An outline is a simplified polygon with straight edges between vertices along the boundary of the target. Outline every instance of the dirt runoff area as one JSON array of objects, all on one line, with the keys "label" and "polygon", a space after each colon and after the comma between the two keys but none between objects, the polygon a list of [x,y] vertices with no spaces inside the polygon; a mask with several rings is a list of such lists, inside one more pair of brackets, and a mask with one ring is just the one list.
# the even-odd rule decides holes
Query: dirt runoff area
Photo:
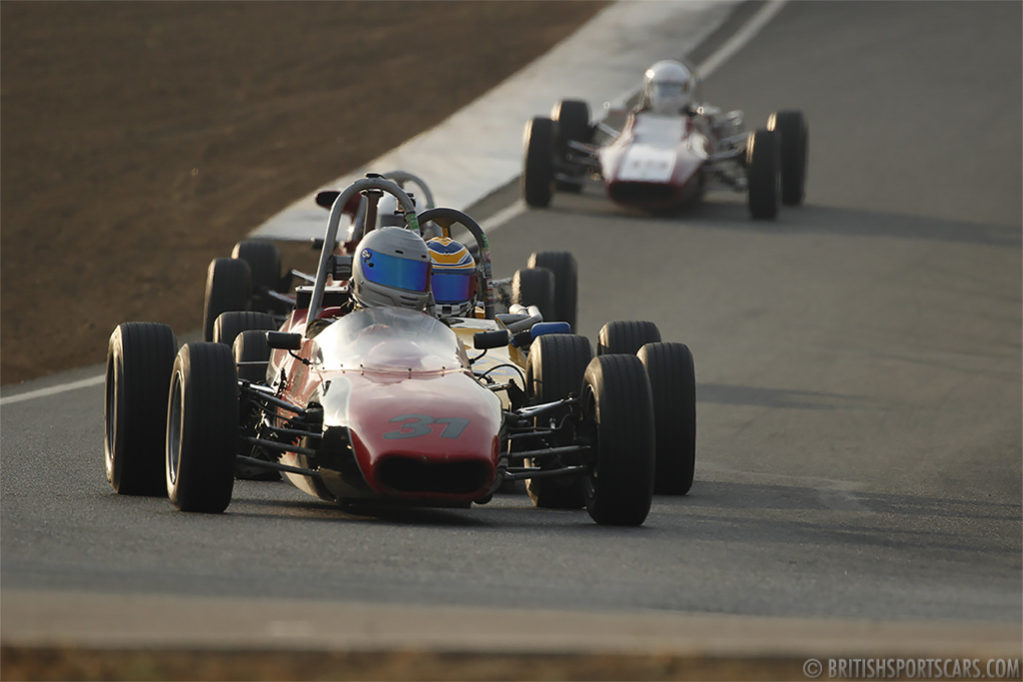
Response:
[{"label": "dirt runoff area", "polygon": [[120,321],[161,320],[182,334],[200,327],[205,270],[210,259],[228,253],[233,243],[289,203],[437,123],[549,49],[598,12],[606,2],[582,2],[19,2],[0,2],[0,128],[0,383],[8,385],[70,368],[104,362],[109,333]]}]

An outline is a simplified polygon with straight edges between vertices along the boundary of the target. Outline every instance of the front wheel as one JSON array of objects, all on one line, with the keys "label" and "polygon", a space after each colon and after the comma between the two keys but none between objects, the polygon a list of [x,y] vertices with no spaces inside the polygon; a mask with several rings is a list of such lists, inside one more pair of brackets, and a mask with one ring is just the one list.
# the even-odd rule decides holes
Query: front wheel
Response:
[{"label": "front wheel", "polygon": [[527,268],[544,268],[550,270],[554,277],[554,316],[553,320],[568,322],[572,330],[576,330],[577,320],[578,278],[576,261],[572,253],[567,251],[544,251],[532,253],[527,261]]},{"label": "front wheel", "polygon": [[776,132],[762,129],[749,134],[746,158],[748,190],[748,203],[752,218],[760,220],[771,220],[777,217],[779,206],[779,153]]},{"label": "front wheel", "polygon": [[597,355],[612,354],[636,354],[644,344],[662,341],[658,327],[652,321],[613,321],[605,324],[600,330],[598,334]]},{"label": "front wheel", "polygon": [[248,310],[252,288],[252,278],[250,266],[245,260],[224,257],[215,259],[209,263],[204,295],[203,329],[203,341],[213,341],[214,323],[219,315],[228,311]]},{"label": "front wheel", "polygon": [[250,311],[231,311],[220,314],[214,324],[212,342],[221,343],[230,347],[242,332],[253,330],[262,331],[272,331],[277,329],[272,316],[264,312]]},{"label": "front wheel", "polygon": [[592,475],[584,481],[588,513],[600,525],[641,525],[646,519],[652,502],[655,466],[653,409],[650,385],[643,365],[635,355],[602,355],[593,359],[587,367],[582,399],[583,419],[581,427],[595,453]]},{"label": "front wheel", "polygon": [[183,346],[175,359],[167,405],[167,422],[165,444],[165,468],[167,492],[172,502],[181,511],[222,513],[230,502],[233,489],[234,473],[233,468],[239,418],[239,401],[235,366],[230,347],[217,343],[194,343]]},{"label": "front wheel", "polygon": [[781,192],[782,203],[786,205],[801,205],[804,198],[808,151],[808,125],[802,112],[797,110],[775,112],[770,116],[767,126],[768,130],[776,131],[780,138],[780,158]]},{"label": "front wheel", "polygon": [[555,318],[555,281],[553,273],[545,268],[530,268],[522,270],[517,270],[514,274],[512,280],[512,302],[525,306],[534,305],[539,309],[544,320],[552,322]]},{"label": "front wheel", "polygon": [[524,200],[530,207],[543,208],[550,204],[553,192],[555,148],[555,124],[551,119],[536,117],[527,125],[525,132],[525,161],[521,181]]}]

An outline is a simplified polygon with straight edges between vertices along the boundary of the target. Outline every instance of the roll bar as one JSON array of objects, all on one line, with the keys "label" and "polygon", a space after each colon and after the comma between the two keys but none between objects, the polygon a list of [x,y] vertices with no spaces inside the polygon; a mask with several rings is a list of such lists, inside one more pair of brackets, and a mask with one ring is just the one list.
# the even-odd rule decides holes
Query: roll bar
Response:
[{"label": "roll bar", "polygon": [[331,207],[328,223],[321,251],[318,268],[311,295],[307,317],[307,322],[315,320],[322,311],[322,300],[327,278],[332,271],[331,260],[337,245],[337,233],[344,207],[357,194],[367,191],[383,191],[393,195],[405,214],[407,227],[420,234],[419,221],[415,212],[415,206],[413,202],[397,183],[382,177],[368,177],[356,181],[337,196]]}]

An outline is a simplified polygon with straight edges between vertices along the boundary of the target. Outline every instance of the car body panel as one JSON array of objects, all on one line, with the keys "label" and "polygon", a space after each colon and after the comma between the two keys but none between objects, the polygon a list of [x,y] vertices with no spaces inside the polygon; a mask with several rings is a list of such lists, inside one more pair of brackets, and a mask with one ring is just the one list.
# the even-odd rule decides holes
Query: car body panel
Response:
[{"label": "car body panel", "polygon": [[711,153],[711,142],[687,116],[663,116],[645,112],[631,114],[621,133],[612,142],[596,151],[603,179],[610,198],[619,203],[649,208],[667,207],[697,198],[702,194],[703,183],[701,175]]}]

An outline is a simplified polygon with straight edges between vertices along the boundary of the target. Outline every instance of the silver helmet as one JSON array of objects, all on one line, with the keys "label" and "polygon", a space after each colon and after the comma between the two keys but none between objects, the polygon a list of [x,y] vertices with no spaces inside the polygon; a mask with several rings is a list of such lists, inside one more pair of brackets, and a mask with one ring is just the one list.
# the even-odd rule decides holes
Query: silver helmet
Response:
[{"label": "silver helmet", "polygon": [[360,242],[353,258],[353,270],[351,278],[352,295],[356,302],[363,307],[394,306],[418,310],[424,310],[430,299],[430,280],[431,260],[427,246],[423,239],[413,231],[396,227],[382,227],[368,233]]},{"label": "silver helmet", "polygon": [[676,115],[689,105],[696,86],[696,78],[689,68],[680,62],[672,60],[662,60],[649,67],[644,74],[644,95],[645,105],[654,113],[664,115]]}]

